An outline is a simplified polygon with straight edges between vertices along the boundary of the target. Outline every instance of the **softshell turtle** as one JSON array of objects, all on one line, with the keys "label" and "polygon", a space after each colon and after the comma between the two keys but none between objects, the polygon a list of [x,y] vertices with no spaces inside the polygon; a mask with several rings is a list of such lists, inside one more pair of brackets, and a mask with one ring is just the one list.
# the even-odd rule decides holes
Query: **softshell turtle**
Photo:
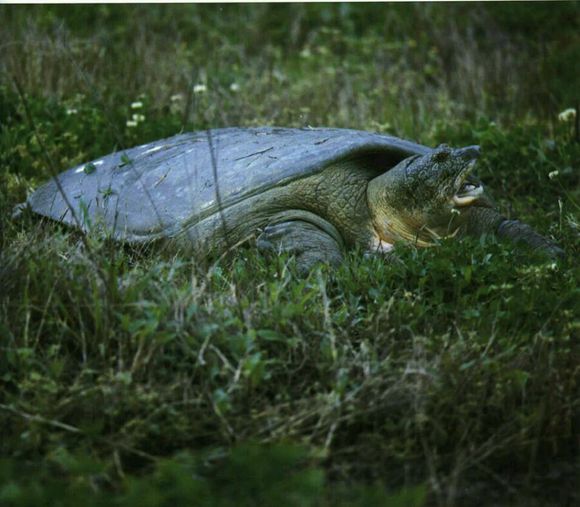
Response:
[{"label": "softshell turtle", "polygon": [[307,271],[317,262],[340,263],[345,247],[361,245],[369,252],[389,252],[397,241],[410,242],[420,246],[434,245],[438,238],[471,234],[493,233],[526,243],[554,255],[562,253],[558,247],[521,222],[505,219],[495,210],[473,170],[479,151],[477,146],[455,149],[442,145],[434,149],[391,136],[355,130],[320,128],[227,128],[180,135],[111,154],[61,173],[32,194],[26,202],[34,212],[80,228],[103,227],[116,239],[129,242],[140,242],[164,239],[181,248],[197,253],[219,253],[254,236],[259,250],[294,253],[300,270]]}]

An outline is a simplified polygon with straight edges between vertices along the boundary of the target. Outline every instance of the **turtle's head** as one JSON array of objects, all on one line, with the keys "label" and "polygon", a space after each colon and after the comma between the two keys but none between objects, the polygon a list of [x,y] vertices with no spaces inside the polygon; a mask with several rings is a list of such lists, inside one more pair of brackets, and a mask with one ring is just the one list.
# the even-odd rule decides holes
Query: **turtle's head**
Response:
[{"label": "turtle's head", "polygon": [[479,152],[478,146],[455,149],[442,145],[427,154],[409,157],[385,173],[369,182],[367,194],[374,227],[380,239],[390,243],[401,240],[412,242],[420,246],[432,245],[436,239],[455,234],[461,225],[463,212],[470,206],[493,206],[485,195],[482,185],[473,172]]}]

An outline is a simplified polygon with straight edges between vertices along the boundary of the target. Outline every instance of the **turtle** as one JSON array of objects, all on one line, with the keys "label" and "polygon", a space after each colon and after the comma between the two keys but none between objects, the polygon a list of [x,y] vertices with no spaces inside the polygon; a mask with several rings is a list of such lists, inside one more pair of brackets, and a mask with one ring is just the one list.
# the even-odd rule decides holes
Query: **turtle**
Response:
[{"label": "turtle", "polygon": [[398,243],[410,243],[420,247],[436,245],[441,238],[491,233],[523,243],[557,258],[564,253],[555,243],[537,233],[528,225],[502,216],[474,171],[480,152],[479,146],[452,148],[444,144],[434,148],[388,135],[358,130],[333,128],[230,127],[182,134],[117,152],[74,167],[53,178],[30,195],[26,204],[33,212],[85,230],[102,229],[114,239],[130,243],[140,243],[163,240],[187,256],[220,254],[251,239],[261,252],[292,254],[295,258],[299,272],[307,273],[319,262],[337,265],[343,261],[345,250],[358,245],[368,254],[391,254]]}]

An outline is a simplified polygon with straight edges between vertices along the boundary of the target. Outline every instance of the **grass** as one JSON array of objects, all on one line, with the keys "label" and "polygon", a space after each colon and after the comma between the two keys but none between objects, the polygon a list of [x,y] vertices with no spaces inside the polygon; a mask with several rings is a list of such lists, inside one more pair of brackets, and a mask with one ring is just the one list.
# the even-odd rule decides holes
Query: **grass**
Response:
[{"label": "grass", "polygon": [[[580,146],[573,122],[558,122],[558,113],[575,105],[576,76],[571,71],[578,52],[578,3],[507,5],[303,5],[0,7],[2,58],[0,84],[0,340],[0,456],[0,502],[4,505],[128,505],[274,505],[572,505],[578,501],[579,325],[578,256]],[[436,249],[401,248],[402,264],[387,264],[352,251],[339,271],[322,266],[305,279],[296,278],[291,258],[264,259],[246,247],[202,264],[156,247],[130,248],[25,215],[17,221],[10,218],[12,208],[55,172],[115,150],[185,131],[224,125],[324,125],[383,131],[429,144],[482,145],[480,172],[506,216],[517,216],[558,241],[569,255],[558,265],[489,238],[461,242],[445,241]]]}]

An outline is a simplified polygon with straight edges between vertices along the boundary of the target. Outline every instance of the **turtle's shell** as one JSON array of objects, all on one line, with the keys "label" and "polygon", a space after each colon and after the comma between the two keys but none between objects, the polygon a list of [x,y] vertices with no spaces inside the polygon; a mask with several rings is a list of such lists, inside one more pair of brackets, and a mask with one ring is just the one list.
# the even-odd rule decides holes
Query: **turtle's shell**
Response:
[{"label": "turtle's shell", "polygon": [[40,188],[29,197],[28,202],[33,211],[56,220],[86,229],[92,224],[101,223],[118,238],[131,241],[148,240],[177,233],[183,225],[218,212],[218,203],[226,207],[271,188],[317,173],[338,160],[367,153],[377,155],[385,170],[411,155],[428,153],[430,148],[394,137],[358,130],[318,128],[230,128],[183,134],[115,153],[65,171]]}]

